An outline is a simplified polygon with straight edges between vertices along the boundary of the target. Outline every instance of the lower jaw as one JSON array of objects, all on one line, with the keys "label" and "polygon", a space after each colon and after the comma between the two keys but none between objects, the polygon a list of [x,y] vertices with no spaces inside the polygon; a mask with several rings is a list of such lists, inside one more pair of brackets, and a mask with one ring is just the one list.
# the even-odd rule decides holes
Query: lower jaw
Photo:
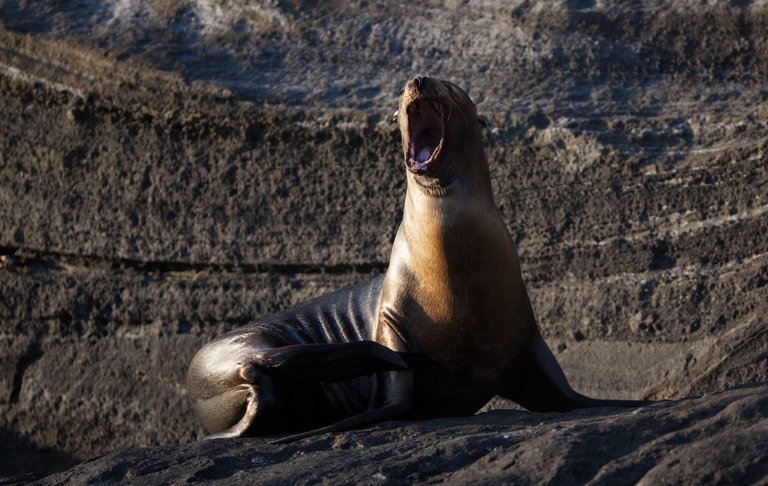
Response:
[{"label": "lower jaw", "polygon": [[428,176],[432,173],[436,163],[433,161],[425,164],[413,164],[409,162],[406,163],[407,169],[412,173],[416,175],[423,176]]},{"label": "lower jaw", "polygon": [[436,173],[439,165],[440,165],[440,159],[439,146],[430,159],[421,163],[417,162],[412,159],[406,159],[406,166],[411,173],[422,176],[430,176]]},{"label": "lower jaw", "polygon": [[417,164],[406,163],[407,167],[409,171],[417,175],[421,175],[423,176],[429,174],[432,168],[432,164],[420,165],[422,164],[416,165]]}]

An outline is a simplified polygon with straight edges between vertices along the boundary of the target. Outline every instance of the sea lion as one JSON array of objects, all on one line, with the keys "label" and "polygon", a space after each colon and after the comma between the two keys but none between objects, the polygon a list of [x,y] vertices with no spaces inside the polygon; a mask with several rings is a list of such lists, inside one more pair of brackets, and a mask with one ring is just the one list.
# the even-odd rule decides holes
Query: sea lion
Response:
[{"label": "sea lion", "polygon": [[468,95],[454,83],[419,76],[406,84],[396,114],[400,129],[407,179],[403,218],[394,241],[389,266],[385,275],[351,288],[345,289],[231,331],[201,348],[190,364],[187,382],[196,413],[210,437],[228,437],[301,431],[286,441],[321,432],[345,430],[385,419],[407,417],[431,417],[473,414],[496,394],[506,397],[533,411],[566,411],[581,407],[610,406],[635,407],[646,402],[592,399],[573,391],[539,331],[522,277],[516,248],[495,204],[478,115]]}]

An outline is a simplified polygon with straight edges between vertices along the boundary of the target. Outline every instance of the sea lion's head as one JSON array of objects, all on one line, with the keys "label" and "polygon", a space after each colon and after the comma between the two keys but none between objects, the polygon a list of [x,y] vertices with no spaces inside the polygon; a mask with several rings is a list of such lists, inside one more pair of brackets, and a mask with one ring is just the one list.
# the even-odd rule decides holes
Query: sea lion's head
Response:
[{"label": "sea lion's head", "polygon": [[481,123],[474,104],[464,90],[449,82],[427,77],[416,77],[407,83],[401,96],[396,116],[400,126],[405,163],[408,171],[420,178],[436,179],[445,178],[445,172],[464,172],[462,165],[470,164],[479,157],[484,167],[485,161],[480,130]]}]

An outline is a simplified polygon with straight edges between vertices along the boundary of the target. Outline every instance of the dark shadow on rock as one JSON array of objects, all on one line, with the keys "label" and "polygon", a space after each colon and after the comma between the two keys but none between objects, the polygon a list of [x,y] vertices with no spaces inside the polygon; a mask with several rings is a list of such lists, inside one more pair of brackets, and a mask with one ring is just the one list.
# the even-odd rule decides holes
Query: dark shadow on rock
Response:
[{"label": "dark shadow on rock", "polygon": [[80,461],[68,455],[46,448],[42,448],[9,430],[2,428],[0,432],[0,455],[3,459],[0,463],[0,485],[17,484],[24,484],[42,477],[65,470],[79,463]]}]

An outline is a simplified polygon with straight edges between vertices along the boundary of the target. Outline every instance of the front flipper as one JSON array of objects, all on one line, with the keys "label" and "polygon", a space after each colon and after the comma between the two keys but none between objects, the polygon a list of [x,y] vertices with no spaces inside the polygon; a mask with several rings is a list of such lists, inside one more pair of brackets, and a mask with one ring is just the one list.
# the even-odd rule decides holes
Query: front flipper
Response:
[{"label": "front flipper", "polygon": [[531,411],[544,412],[564,412],[579,408],[596,407],[638,407],[651,403],[646,401],[597,399],[582,395],[573,390],[548,346],[541,337],[537,336],[530,348],[519,360],[514,369],[515,374],[504,395]]},{"label": "front flipper", "polygon": [[254,360],[255,365],[265,368],[266,372],[273,375],[277,373],[289,376],[293,379],[313,380],[329,382],[340,382],[368,374],[383,371],[406,370],[410,368],[406,360],[412,361],[411,355],[403,355],[373,341],[358,341],[358,342],[324,344],[298,344],[269,349],[261,352]]}]

